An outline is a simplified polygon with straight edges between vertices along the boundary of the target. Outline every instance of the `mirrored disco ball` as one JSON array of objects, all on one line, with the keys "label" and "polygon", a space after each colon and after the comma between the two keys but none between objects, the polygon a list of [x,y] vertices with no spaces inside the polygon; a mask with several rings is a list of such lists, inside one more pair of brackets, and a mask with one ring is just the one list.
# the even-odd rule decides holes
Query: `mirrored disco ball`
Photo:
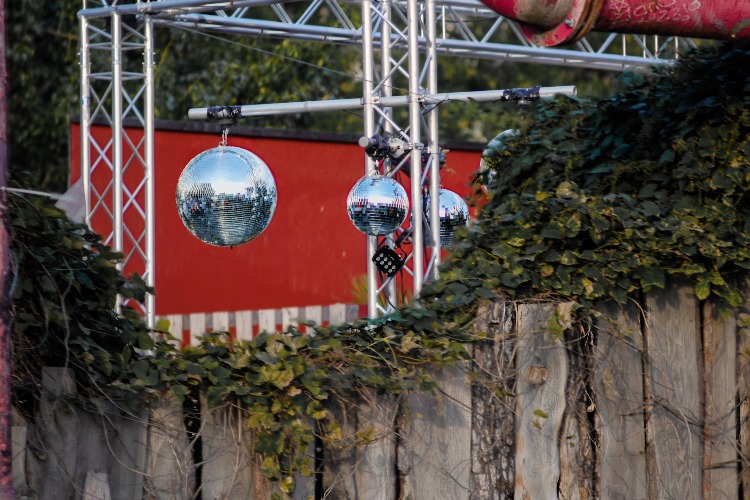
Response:
[{"label": "mirrored disco ball", "polygon": [[176,204],[181,219],[190,232],[205,243],[217,246],[233,246],[248,242],[264,231],[272,219],[277,204],[277,191],[274,179],[267,165],[256,154],[240,148],[228,146],[220,146],[203,152],[192,159],[181,173],[176,190]]},{"label": "mirrored disco ball", "polygon": [[372,236],[385,235],[394,232],[406,219],[409,209],[409,204],[406,192],[402,186],[394,179],[379,175],[362,177],[350,190],[347,199],[347,211],[350,219],[358,230]]},{"label": "mirrored disco ball", "polygon": [[[519,135],[520,131],[516,129],[510,129],[502,132],[489,141],[482,153],[482,156],[480,161],[479,172],[483,173],[489,169],[489,162],[499,157],[507,148],[506,141]],[[487,174],[485,187],[493,181],[496,174],[494,171],[489,171]]]},{"label": "mirrored disco ball", "polygon": [[[443,247],[450,244],[458,227],[467,226],[469,221],[469,212],[468,207],[464,200],[457,193],[441,188],[439,192],[440,243]],[[431,202],[428,196],[426,202],[425,214],[428,221],[430,220],[430,210]]]}]

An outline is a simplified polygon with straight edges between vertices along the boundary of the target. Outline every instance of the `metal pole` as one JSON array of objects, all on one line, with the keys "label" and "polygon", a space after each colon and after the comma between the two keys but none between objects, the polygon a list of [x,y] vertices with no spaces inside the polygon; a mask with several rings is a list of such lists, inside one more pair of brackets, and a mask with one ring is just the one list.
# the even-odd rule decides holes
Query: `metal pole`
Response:
[{"label": "metal pole", "polygon": [[421,101],[419,81],[420,68],[419,63],[419,0],[408,0],[407,9],[408,33],[408,49],[409,95],[407,96],[409,104],[409,131],[411,146],[411,200],[412,250],[413,294],[415,301],[422,289],[424,270],[424,239],[422,223],[422,203],[421,162]]},{"label": "metal pole", "polygon": [[[112,137],[113,142],[112,153],[113,175],[113,211],[114,217],[113,238],[113,249],[117,252],[123,252],[123,193],[122,172],[123,168],[122,125],[122,46],[121,15],[117,12],[113,12],[111,21],[112,49]],[[118,265],[118,269],[122,270],[123,264],[121,261]]]},{"label": "metal pole", "polygon": [[[12,462],[13,458],[11,425],[12,399],[12,379],[10,299],[8,290],[10,271],[10,239],[8,231],[7,194],[4,190],[0,196],[0,499],[14,499]],[[7,121],[7,88],[5,2],[0,0],[0,186],[4,188],[7,184],[7,142],[8,138]]]},{"label": "metal pole", "polygon": [[81,172],[84,194],[85,223],[90,227],[91,225],[90,214],[91,209],[90,158],[90,129],[91,125],[90,120],[91,93],[90,84],[90,61],[88,31],[88,18],[80,17],[80,41],[81,47],[80,51],[81,93],[81,108],[80,112],[81,116],[80,124],[81,144]]},{"label": "metal pole", "polygon": [[[198,120],[255,117],[295,113],[340,111],[358,109],[374,104],[371,97],[369,101],[364,99],[349,99],[295,102],[249,105],[225,106],[218,106],[206,108],[191,108],[188,112],[188,118]],[[474,91],[416,95],[416,104],[423,103],[427,105],[433,104],[437,105],[449,102],[512,102],[548,98],[558,94],[575,96],[577,91],[575,86],[557,86],[553,87],[542,87],[535,89],[507,89],[484,91]],[[411,96],[381,96],[377,104],[380,108],[412,106]]]},{"label": "metal pole", "polygon": [[[433,107],[428,114],[428,121],[429,137],[428,152],[430,156],[429,193],[431,202],[429,215],[432,244],[432,268],[431,277],[436,280],[439,276],[438,266],[441,260],[440,226],[439,215],[440,162],[439,130],[438,123],[438,107]],[[433,95],[437,94],[438,87],[437,40],[437,24],[434,0],[427,0],[425,4],[426,10],[426,33],[428,52],[428,76],[427,93]]]},{"label": "metal pole", "polygon": [[[375,122],[373,97],[374,59],[372,40],[373,36],[372,29],[371,0],[362,0],[362,38],[363,84],[364,128],[364,133],[366,137],[374,136],[374,126]],[[367,276],[368,298],[368,316],[373,319],[378,316],[377,303],[377,269],[372,261],[377,245],[377,237],[367,236]],[[365,154],[365,175],[369,175],[372,170],[376,168],[374,161]]]},{"label": "metal pole", "polygon": [[[150,287],[155,287],[155,226],[154,141],[155,137],[154,130],[154,42],[153,21],[151,16],[144,16],[144,73],[145,79],[144,84],[145,88],[144,103],[144,143],[146,186],[146,280],[146,284]],[[146,296],[146,320],[149,328],[155,328],[155,296],[152,292]]]},{"label": "metal pole", "polygon": [[[381,95],[386,98],[392,97],[393,91],[391,53],[391,45],[390,45],[392,30],[390,25],[392,8],[391,0],[383,0],[381,3],[381,14],[384,21],[381,25],[381,75],[383,79],[381,82]],[[398,306],[398,300],[396,282],[396,278],[391,278],[384,290],[384,294],[386,298],[386,308]],[[393,132],[393,125],[389,120],[385,120],[383,126],[384,133],[389,134]],[[392,249],[395,245],[394,233],[387,237],[388,244]],[[390,107],[384,109],[384,113],[387,117],[392,119],[393,111]],[[391,159],[387,157],[386,162],[386,170],[391,171]]]}]

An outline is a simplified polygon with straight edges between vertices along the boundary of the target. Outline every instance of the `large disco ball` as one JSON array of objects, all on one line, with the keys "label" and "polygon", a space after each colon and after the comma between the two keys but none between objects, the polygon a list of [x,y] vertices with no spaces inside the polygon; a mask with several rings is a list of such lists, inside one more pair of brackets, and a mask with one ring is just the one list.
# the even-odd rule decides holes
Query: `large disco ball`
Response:
[{"label": "large disco ball", "polygon": [[189,162],[179,177],[176,190],[176,202],[179,215],[189,231],[203,242],[217,246],[233,246],[248,242],[256,237],[267,228],[273,216],[277,201],[277,191],[274,179],[267,165],[256,154],[240,148],[228,146],[220,146],[200,153]]},{"label": "large disco ball", "polygon": [[409,204],[406,192],[400,184],[392,178],[378,175],[364,177],[357,182],[350,191],[347,198],[347,211],[350,219],[358,230],[372,236],[378,236],[392,233],[405,222],[409,209]]},{"label": "large disco ball", "polygon": [[[452,241],[455,233],[458,228],[463,226],[467,226],[469,221],[469,211],[467,205],[460,195],[454,192],[441,188],[439,191],[439,206],[438,210],[439,216],[440,245],[443,247],[449,245]],[[431,210],[430,211],[431,202],[430,198],[426,196],[426,203],[425,214],[429,223]]]}]

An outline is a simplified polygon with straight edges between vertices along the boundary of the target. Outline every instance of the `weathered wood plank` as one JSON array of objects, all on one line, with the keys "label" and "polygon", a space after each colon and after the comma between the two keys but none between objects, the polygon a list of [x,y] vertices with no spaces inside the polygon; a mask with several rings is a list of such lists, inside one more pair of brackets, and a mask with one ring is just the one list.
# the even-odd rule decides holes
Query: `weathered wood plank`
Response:
[{"label": "weathered wood plank", "polygon": [[108,476],[106,472],[96,471],[89,471],[86,475],[82,496],[82,500],[112,500],[108,480]]},{"label": "weathered wood plank", "polygon": [[595,383],[595,357],[594,336],[590,323],[575,325],[572,302],[558,304],[556,315],[558,323],[565,326],[563,337],[568,359],[568,377],[565,388],[566,400],[560,443],[560,465],[559,498],[569,500],[586,500],[599,497],[599,486],[594,477],[597,469],[596,457],[593,449],[597,434],[592,418],[595,407],[593,395]]},{"label": "weathered wood plank", "polygon": [[328,498],[340,500],[358,500],[356,485],[354,478],[357,465],[356,446],[357,440],[356,436],[357,430],[358,401],[352,397],[340,395],[336,395],[328,400],[326,408],[331,414],[333,419],[339,426],[338,432],[326,437],[323,453],[323,482],[324,498]]},{"label": "weathered wood plank", "polygon": [[[743,328],[738,332],[737,380],[739,407],[739,455],[740,485],[746,498],[750,493],[750,328]],[[745,288],[746,294],[745,312],[750,314],[750,292]]]},{"label": "weathered wood plank", "polygon": [[28,437],[29,447],[32,452],[28,455],[29,485],[38,500],[58,500],[62,498],[73,498],[75,491],[75,477],[78,454],[78,420],[75,410],[66,399],[76,392],[75,383],[71,369],[49,367],[42,367],[42,380],[43,392],[40,398],[39,418],[30,430]]},{"label": "weathered wood plank", "polygon": [[516,408],[516,456],[515,499],[555,499],[558,494],[557,486],[560,475],[559,436],[565,407],[565,388],[568,371],[568,361],[561,339],[548,333],[548,325],[555,312],[555,306],[550,304],[521,304],[518,308],[517,330],[518,334],[517,370],[518,376]]},{"label": "weathered wood plank", "polygon": [[599,461],[599,472],[600,494],[603,499],[646,499],[647,493],[645,423],[643,384],[643,335],[641,330],[639,308],[633,303],[622,305],[609,302],[598,305],[597,310],[602,316],[596,321],[597,339],[595,350],[595,399],[599,417],[598,422],[600,438]]},{"label": "weathered wood plank", "polygon": [[30,496],[31,491],[28,485],[26,466],[27,454],[27,449],[28,423],[22,415],[14,408],[12,408],[12,426],[11,430],[12,448],[13,455],[12,462],[13,490],[20,499],[26,496]]},{"label": "weathered wood plank", "polygon": [[474,328],[476,333],[485,333],[488,340],[475,344],[473,352],[472,407],[472,486],[474,498],[485,500],[500,500],[512,497],[514,490],[514,478],[515,422],[513,393],[515,389],[516,375],[514,360],[516,337],[513,327],[513,307],[502,300],[480,306]]},{"label": "weathered wood plank", "polygon": [[703,308],[703,347],[705,371],[704,460],[703,496],[706,500],[736,498],[738,494],[737,457],[737,447],[736,443],[737,429],[736,397],[737,367],[736,319],[734,315],[724,318],[720,317],[717,305],[711,302],[705,302]]},{"label": "weathered wood plank", "polygon": [[228,500],[252,498],[255,487],[255,481],[253,463],[252,436],[239,409],[230,405],[215,409],[207,409],[205,398],[202,398],[202,416],[203,420],[201,431],[203,459],[201,476],[203,500]]},{"label": "weathered wood plank", "polygon": [[105,432],[104,436],[107,448],[112,454],[114,459],[109,471],[109,482],[112,500],[127,500],[143,497],[144,475],[147,469],[148,419],[148,410],[144,408],[135,414],[126,414],[114,413],[107,415],[106,419],[112,423],[112,429],[105,424]]},{"label": "weathered wood plank", "polygon": [[371,391],[362,391],[359,398],[357,420],[359,432],[367,432],[373,439],[367,444],[356,449],[356,459],[357,463],[354,473],[354,480],[357,490],[357,499],[362,500],[392,500],[396,498],[396,476],[395,472],[396,452],[396,441],[395,426],[398,410],[396,399],[390,395],[378,395]]},{"label": "weathered wood plank", "polygon": [[581,434],[575,411],[566,411],[563,420],[560,444],[560,477],[558,489],[558,497],[562,500],[578,500],[590,498],[593,493],[592,488],[582,488],[581,483],[585,477],[581,461]]},{"label": "weathered wood plank", "polygon": [[192,498],[195,490],[195,470],[181,406],[173,400],[164,398],[153,402],[150,410],[147,471],[144,487],[146,498],[160,499],[185,499]]},{"label": "weathered wood plank", "polygon": [[649,494],[650,498],[698,498],[702,493],[702,411],[703,407],[701,394],[703,385],[702,362],[700,364],[699,304],[691,286],[686,281],[676,281],[667,284],[664,290],[654,289],[646,294],[647,313],[646,346],[648,351],[646,398],[652,405],[651,415],[647,415],[647,462]]},{"label": "weathered wood plank", "polygon": [[[391,500],[396,498],[395,455],[395,426],[397,407],[395,399],[388,395],[377,396],[373,391],[364,390],[354,395],[338,396],[329,401],[327,408],[341,426],[337,436],[331,436],[325,440],[323,454],[323,498],[350,500]],[[366,444],[360,441],[366,436],[370,438]]]},{"label": "weathered wood plank", "polygon": [[411,392],[405,399],[406,416],[402,426],[402,441],[399,453],[399,469],[402,475],[401,494],[404,500],[431,499],[457,500],[470,498],[472,484],[471,475],[471,414],[470,385],[467,364],[462,363],[456,366],[429,369],[430,374],[436,382],[438,389],[431,392]]}]

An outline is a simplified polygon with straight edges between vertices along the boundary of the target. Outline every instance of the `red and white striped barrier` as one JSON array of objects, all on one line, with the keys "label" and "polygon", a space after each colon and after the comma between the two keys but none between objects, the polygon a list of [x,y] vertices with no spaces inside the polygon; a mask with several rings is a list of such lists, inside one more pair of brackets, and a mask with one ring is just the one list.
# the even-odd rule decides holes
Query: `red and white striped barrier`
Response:
[{"label": "red and white striped barrier", "polygon": [[242,340],[251,340],[260,332],[284,331],[290,326],[295,326],[299,331],[306,332],[306,326],[299,323],[310,321],[322,326],[340,324],[360,318],[360,307],[355,304],[334,304],[325,306],[310,306],[228,312],[196,313],[184,315],[169,315],[159,316],[156,320],[169,320],[169,332],[185,345],[198,345],[200,337],[209,331],[230,332],[233,337]]}]

